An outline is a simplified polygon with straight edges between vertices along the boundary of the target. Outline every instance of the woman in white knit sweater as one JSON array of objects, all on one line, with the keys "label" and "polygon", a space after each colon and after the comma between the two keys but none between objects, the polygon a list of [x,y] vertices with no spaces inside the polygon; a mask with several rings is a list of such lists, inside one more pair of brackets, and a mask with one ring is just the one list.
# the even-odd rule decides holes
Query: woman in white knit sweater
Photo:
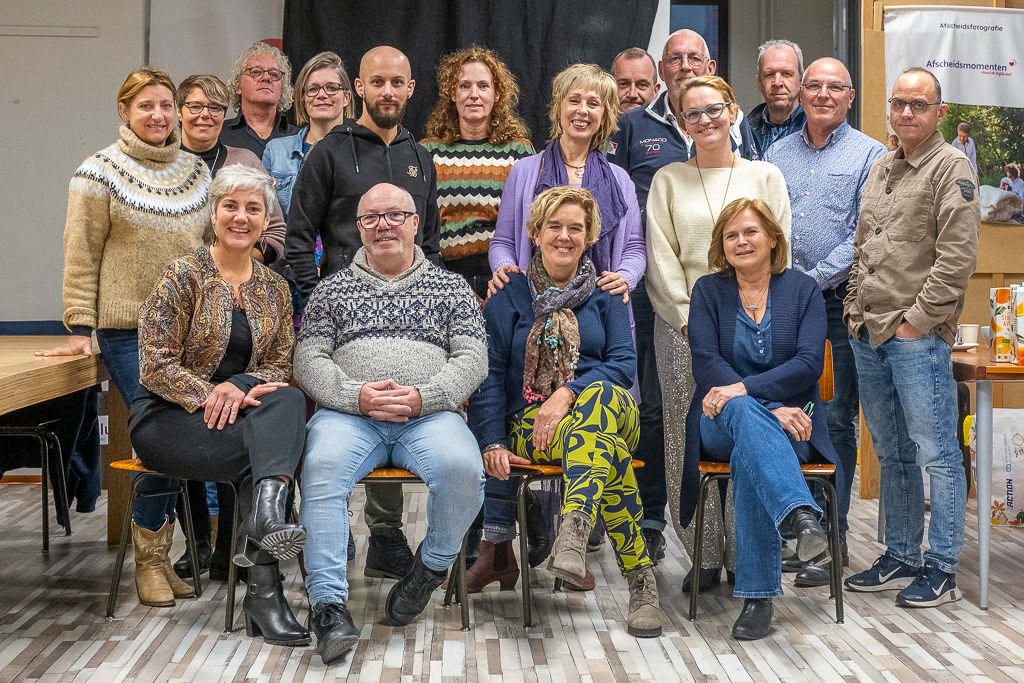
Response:
[{"label": "woman in white knit sweater", "polygon": [[[739,112],[732,88],[718,76],[702,76],[688,81],[681,90],[679,108],[685,132],[694,142],[695,154],[690,160],[665,166],[654,175],[647,205],[647,288],[656,316],[654,342],[663,396],[666,472],[669,502],[678,505],[685,440],[685,419],[694,387],[687,331],[691,290],[697,279],[710,272],[707,259],[713,226],[724,205],[741,197],[763,199],[774,212],[788,240],[791,227],[790,206],[785,181],[777,168],[765,162],[745,160],[733,151],[729,131]],[[724,562],[732,579],[734,541],[727,539],[720,497],[712,496],[705,519],[705,544],[700,578],[701,590],[719,582]],[[672,517],[675,528],[692,557],[693,528],[682,528],[678,514]],[[685,591],[693,575],[692,571],[684,581]]]}]

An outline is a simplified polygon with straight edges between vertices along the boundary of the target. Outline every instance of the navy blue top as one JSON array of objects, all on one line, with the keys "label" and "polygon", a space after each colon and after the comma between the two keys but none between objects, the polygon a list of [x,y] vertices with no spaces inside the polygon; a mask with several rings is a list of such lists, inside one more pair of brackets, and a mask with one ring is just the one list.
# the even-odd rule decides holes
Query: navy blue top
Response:
[{"label": "navy blue top", "polygon": [[756,374],[770,369],[772,357],[771,340],[771,298],[769,293],[766,302],[766,311],[760,323],[755,322],[747,313],[741,301],[738,303],[737,310],[735,336],[733,353],[737,372],[744,376]]},{"label": "navy blue top", "polygon": [[699,476],[701,402],[711,387],[728,385],[742,381],[748,394],[770,409],[782,406],[803,408],[809,401],[814,404],[810,444],[818,454],[837,465],[837,488],[842,485],[846,475],[838,465],[838,459],[829,437],[826,414],[818,392],[818,381],[823,369],[827,326],[824,302],[820,289],[811,277],[788,268],[783,273],[771,276],[769,291],[772,303],[771,354],[770,369],[753,374],[741,374],[736,356],[736,315],[739,299],[737,280],[732,272],[710,274],[699,278],[694,286],[691,299],[688,333],[696,390],[687,416],[686,429],[686,446],[680,495],[680,520],[683,526],[688,525],[695,509]]},{"label": "navy blue top", "polygon": [[[469,425],[482,448],[493,443],[508,444],[508,427],[513,416],[529,404],[522,394],[526,340],[535,319],[526,274],[510,274],[511,281],[488,300],[483,312],[488,340],[489,374],[469,400]],[[636,354],[630,328],[628,307],[622,303],[621,296],[612,296],[598,288],[583,305],[575,309],[581,342],[574,381],[565,384],[577,394],[595,381],[607,381],[628,390],[632,384],[636,369]]]}]

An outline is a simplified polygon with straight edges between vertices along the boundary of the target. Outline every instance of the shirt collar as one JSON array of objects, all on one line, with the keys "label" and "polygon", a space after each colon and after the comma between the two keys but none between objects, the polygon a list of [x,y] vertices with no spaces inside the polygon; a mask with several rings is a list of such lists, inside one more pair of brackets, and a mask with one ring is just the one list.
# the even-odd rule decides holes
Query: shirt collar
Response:
[{"label": "shirt collar", "polygon": [[807,146],[812,149],[825,149],[831,145],[839,142],[846,134],[850,127],[849,123],[844,119],[827,137],[821,148],[817,148],[810,139],[807,129],[807,122],[799,131],[801,138]]},{"label": "shirt collar", "polygon": [[916,169],[926,162],[932,156],[946,143],[940,132],[936,130],[918,149],[914,155],[910,158],[906,158],[902,146],[896,153],[896,158],[904,159],[910,166]]},{"label": "shirt collar", "polygon": [[760,112],[760,117],[764,124],[774,127],[784,127],[792,124],[795,118],[799,116],[803,111],[802,106],[798,102],[797,106],[789,116],[783,122],[777,123],[772,122],[770,119],[767,103],[765,103]]}]

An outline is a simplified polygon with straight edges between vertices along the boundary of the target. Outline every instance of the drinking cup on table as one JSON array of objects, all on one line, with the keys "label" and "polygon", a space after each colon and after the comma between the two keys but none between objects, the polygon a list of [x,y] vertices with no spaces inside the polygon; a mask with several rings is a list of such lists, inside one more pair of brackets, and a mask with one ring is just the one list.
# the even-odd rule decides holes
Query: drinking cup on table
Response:
[{"label": "drinking cup on table", "polygon": [[958,327],[961,339],[961,343],[966,344],[977,344],[979,336],[980,326],[979,324],[960,324]]}]

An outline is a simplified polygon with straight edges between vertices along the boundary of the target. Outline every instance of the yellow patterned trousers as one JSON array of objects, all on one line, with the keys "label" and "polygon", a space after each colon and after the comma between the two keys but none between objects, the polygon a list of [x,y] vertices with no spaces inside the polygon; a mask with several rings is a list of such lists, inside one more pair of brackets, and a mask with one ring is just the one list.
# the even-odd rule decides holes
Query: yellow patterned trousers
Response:
[{"label": "yellow patterned trousers", "polygon": [[624,572],[651,564],[639,525],[644,515],[632,466],[632,452],[637,446],[639,435],[638,409],[633,398],[625,389],[607,382],[594,382],[582,391],[569,412],[558,424],[552,442],[545,451],[535,451],[532,444],[534,420],[541,404],[531,404],[513,419],[510,437],[511,450],[519,456],[541,464],[562,464],[565,486],[562,513],[581,511],[595,521],[598,505],[620,569]]}]

